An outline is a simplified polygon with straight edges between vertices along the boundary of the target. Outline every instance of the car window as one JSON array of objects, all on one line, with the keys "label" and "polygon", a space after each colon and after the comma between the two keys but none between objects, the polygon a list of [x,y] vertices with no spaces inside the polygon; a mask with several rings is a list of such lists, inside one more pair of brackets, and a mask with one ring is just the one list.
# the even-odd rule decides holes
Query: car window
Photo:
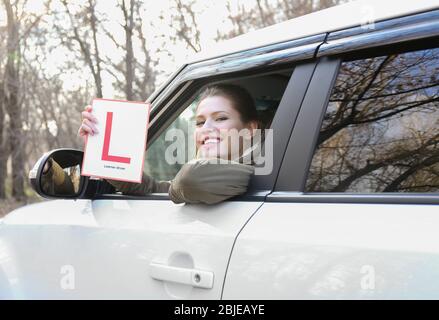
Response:
[{"label": "car window", "polygon": [[360,192],[364,193],[383,192],[438,192],[439,188],[439,48],[428,49],[342,62],[341,67],[324,116],[307,178],[305,190],[309,192]]},{"label": "car window", "polygon": [[[191,101],[187,102],[188,106],[157,138],[152,144],[148,146],[144,163],[144,172],[158,180],[172,180],[184,163],[194,158],[195,154],[195,140],[193,139],[195,128],[195,111],[199,98],[194,92],[195,98]],[[230,80],[220,82],[238,85],[245,88],[252,96],[255,102],[261,123],[264,128],[269,127],[285,90],[293,70],[291,69],[277,71],[266,74]],[[184,148],[185,152],[177,154],[175,146],[184,143]]]}]

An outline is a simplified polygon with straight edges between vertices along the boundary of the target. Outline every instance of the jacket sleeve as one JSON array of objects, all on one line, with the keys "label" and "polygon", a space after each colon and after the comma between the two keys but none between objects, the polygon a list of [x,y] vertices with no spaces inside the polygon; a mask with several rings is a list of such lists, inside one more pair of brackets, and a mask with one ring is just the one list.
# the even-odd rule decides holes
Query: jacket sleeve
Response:
[{"label": "jacket sleeve", "polygon": [[169,181],[157,181],[144,173],[141,184],[111,180],[106,180],[124,194],[129,195],[137,195],[141,196],[151,193],[168,193],[171,199],[175,203],[189,203],[194,204],[198,203],[211,204],[218,203],[232,197],[245,193],[251,176],[254,172],[254,167],[236,162],[230,162],[219,159],[196,159],[187,163],[182,167],[173,180]]},{"label": "jacket sleeve", "polygon": [[46,173],[42,174],[41,180],[41,184],[42,188],[46,193],[51,194],[55,194],[62,195],[60,194],[70,195],[75,193],[74,186],[70,177],[61,167],[57,162],[51,159],[52,164],[50,168]]},{"label": "jacket sleeve", "polygon": [[251,176],[254,172],[253,166],[231,161],[227,161],[219,159],[195,159],[185,164],[172,181],[169,190],[170,199],[175,203],[198,203],[213,204],[218,203],[232,197],[245,193]]}]

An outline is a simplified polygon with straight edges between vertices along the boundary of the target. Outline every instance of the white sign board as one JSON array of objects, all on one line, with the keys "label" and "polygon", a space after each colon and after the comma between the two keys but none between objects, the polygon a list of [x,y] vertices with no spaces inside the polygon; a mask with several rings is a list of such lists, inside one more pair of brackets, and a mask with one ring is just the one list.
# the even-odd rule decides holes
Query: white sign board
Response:
[{"label": "white sign board", "polygon": [[142,176],[149,118],[149,104],[138,102],[134,102],[104,99],[94,99],[92,105],[92,113],[98,120],[96,126],[99,133],[92,135],[88,134],[85,141],[84,156],[81,171],[81,175],[86,176],[90,176],[114,180],[141,183]]}]

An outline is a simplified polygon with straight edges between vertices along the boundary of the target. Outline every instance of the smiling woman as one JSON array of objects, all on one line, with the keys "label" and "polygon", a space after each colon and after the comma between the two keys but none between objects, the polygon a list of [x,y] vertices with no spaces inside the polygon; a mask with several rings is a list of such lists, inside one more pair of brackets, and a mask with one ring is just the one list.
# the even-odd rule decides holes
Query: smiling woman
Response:
[{"label": "smiling woman", "polygon": [[[259,127],[259,123],[255,105],[251,96],[244,88],[234,85],[228,85],[227,84],[207,87],[200,96],[200,101],[196,109],[196,127],[195,132],[197,157],[216,157],[229,160],[238,160],[241,154],[240,151],[243,145],[243,135],[233,135],[234,132],[241,133],[246,132],[250,134],[246,138],[251,138],[253,131]],[[239,146],[239,148],[233,148],[233,146]]]},{"label": "smiling woman", "polygon": [[[172,200],[176,203],[206,203],[210,204],[217,203],[245,192],[254,169],[251,165],[243,163],[241,156],[244,151],[244,139],[251,139],[252,131],[258,128],[258,124],[256,108],[251,95],[242,87],[229,84],[224,84],[208,87],[201,93],[195,111],[196,126],[194,136],[196,147],[196,157],[182,166],[174,178],[169,181],[157,181],[144,173],[142,184],[135,184],[127,182],[108,180],[118,190],[125,194],[136,195],[143,195],[155,192],[168,192]],[[80,129],[79,134],[84,134],[90,127],[88,122],[94,119],[85,114],[86,126]],[[247,135],[238,134],[247,129]]]}]

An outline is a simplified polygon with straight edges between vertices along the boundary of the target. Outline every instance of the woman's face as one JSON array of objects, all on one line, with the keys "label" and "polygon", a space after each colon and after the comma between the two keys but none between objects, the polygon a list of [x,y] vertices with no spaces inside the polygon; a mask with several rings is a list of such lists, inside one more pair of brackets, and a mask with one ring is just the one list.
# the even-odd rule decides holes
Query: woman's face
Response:
[{"label": "woman's face", "polygon": [[239,154],[239,150],[231,147],[242,144],[242,139],[235,134],[237,129],[239,133],[242,129],[256,129],[256,124],[252,121],[247,124],[243,123],[239,113],[233,106],[230,100],[221,96],[213,96],[203,99],[199,104],[196,111],[196,124],[195,135],[197,154],[197,158],[206,158],[217,157],[228,160],[235,159]]}]

